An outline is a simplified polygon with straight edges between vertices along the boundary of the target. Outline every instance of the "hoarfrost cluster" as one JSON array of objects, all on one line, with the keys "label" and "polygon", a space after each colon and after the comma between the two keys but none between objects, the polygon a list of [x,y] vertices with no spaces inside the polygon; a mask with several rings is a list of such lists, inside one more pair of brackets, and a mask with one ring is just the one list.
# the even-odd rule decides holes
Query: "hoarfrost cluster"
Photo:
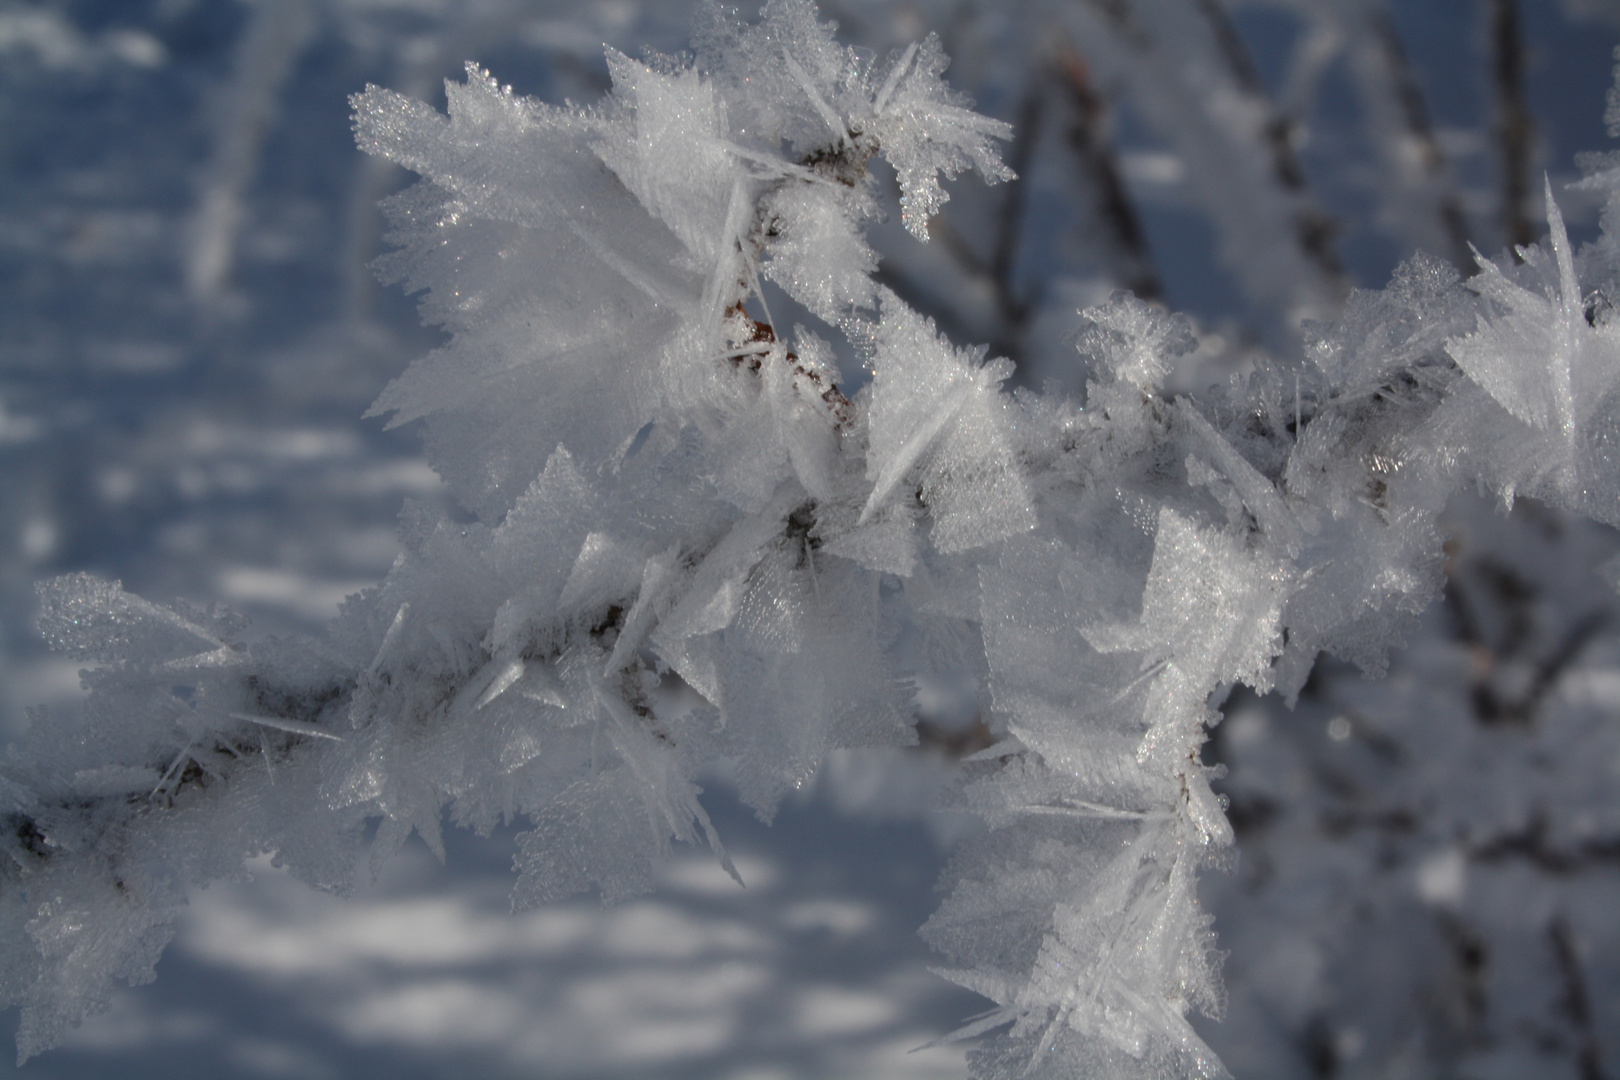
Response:
[{"label": "hoarfrost cluster", "polygon": [[[482,832],[522,819],[515,902],[528,906],[591,890],[610,903],[643,892],[674,841],[704,844],[730,869],[698,780],[721,767],[764,819],[835,750],[915,742],[908,687],[973,672],[988,738],[965,762],[955,798],[986,826],[960,848],[924,936],[948,961],[942,973],[993,1003],[950,1038],[987,1037],[969,1054],[976,1076],[1224,1076],[1187,1015],[1221,1013],[1220,954],[1197,890],[1201,870],[1230,862],[1234,831],[1201,751],[1233,687],[1297,699],[1323,654],[1374,673],[1444,586],[1443,510],[1459,490],[1522,497],[1620,526],[1620,326],[1611,317],[1620,170],[1594,159],[1586,185],[1610,200],[1603,238],[1575,252],[1548,184],[1548,243],[1479,264],[1472,278],[1434,255],[1408,259],[1385,290],[1353,294],[1337,321],[1307,324],[1296,359],[1270,360],[1192,397],[1165,388],[1178,360],[1198,347],[1191,323],[1123,292],[1078,316],[1081,394],[1007,389],[1012,363],[951,341],[882,280],[868,238],[892,171],[904,226],[922,240],[955,175],[1011,181],[997,146],[1012,133],[949,89],[934,36],[883,57],[842,44],[806,0],[772,0],[755,21],[707,8],[686,55],[608,56],[612,91],[596,104],[552,106],[515,94],[476,64],[447,88],[447,112],[375,87],[353,99],[358,145],[422,177],[386,205],[396,251],[379,264],[449,336],[385,389],[372,411],[425,430],[429,458],[464,513],[409,512],[402,555],[382,584],[350,599],[324,636],[242,644],[243,623],[225,610],[159,606],[82,573],[43,584],[41,627],[56,649],[89,663],[87,723],[68,731],[38,722],[0,771],[8,805],[0,952],[24,1056],[49,1047],[120,979],[148,978],[190,885],[237,875],[244,859],[267,852],[315,886],[344,889],[361,846],[383,860],[415,833],[442,852],[441,819]],[[1295,318],[1334,308],[1333,280],[1292,242],[1245,286]],[[1157,82],[1148,107],[1197,122],[1154,67],[1178,62],[1163,50],[1119,76]],[[1295,230],[1298,206],[1282,200],[1231,213]],[[1211,198],[1241,200],[1258,190],[1234,159]],[[1451,881],[1437,864],[1424,886],[1443,901]]]}]

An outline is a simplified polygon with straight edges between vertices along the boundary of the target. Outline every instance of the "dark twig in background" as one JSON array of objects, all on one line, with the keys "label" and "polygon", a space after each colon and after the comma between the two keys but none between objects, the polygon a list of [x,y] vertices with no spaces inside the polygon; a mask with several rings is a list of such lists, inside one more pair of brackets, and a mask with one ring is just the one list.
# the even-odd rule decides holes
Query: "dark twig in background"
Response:
[{"label": "dark twig in background", "polygon": [[1536,239],[1530,216],[1530,174],[1535,126],[1526,101],[1525,72],[1525,49],[1517,0],[1490,0],[1490,38],[1492,50],[1491,65],[1496,96],[1498,142],[1501,156],[1503,202],[1499,213],[1505,241],[1515,247],[1528,245]]},{"label": "dark twig in background", "polygon": [[1096,192],[1096,222],[1106,239],[1108,251],[1116,257],[1115,274],[1121,286],[1145,300],[1161,300],[1163,292],[1143,228],[1119,169],[1116,150],[1110,137],[1107,104],[1094,86],[1086,61],[1071,49],[1063,51],[1057,65],[1075,117],[1068,130],[1069,142],[1081,169]]},{"label": "dark twig in background", "polygon": [[1272,158],[1273,172],[1282,188],[1301,201],[1295,217],[1296,236],[1301,249],[1329,281],[1343,282],[1344,269],[1334,250],[1333,244],[1337,229],[1337,223],[1310,198],[1308,179],[1295,150],[1298,125],[1296,120],[1279,112],[1261,84],[1248,50],[1220,0],[1196,0],[1196,6],[1208,23],[1232,75],[1243,89],[1264,105],[1268,116],[1263,128],[1266,147]]},{"label": "dark twig in background", "polygon": [[1437,213],[1450,246],[1450,258],[1465,274],[1474,271],[1474,263],[1466,217],[1455,186],[1450,182],[1446,157],[1436,137],[1426,101],[1398,32],[1387,10],[1380,8],[1370,14],[1374,34],[1380,46],[1384,62],[1391,75],[1409,135],[1418,151],[1422,167],[1430,181],[1443,186],[1437,198]]}]

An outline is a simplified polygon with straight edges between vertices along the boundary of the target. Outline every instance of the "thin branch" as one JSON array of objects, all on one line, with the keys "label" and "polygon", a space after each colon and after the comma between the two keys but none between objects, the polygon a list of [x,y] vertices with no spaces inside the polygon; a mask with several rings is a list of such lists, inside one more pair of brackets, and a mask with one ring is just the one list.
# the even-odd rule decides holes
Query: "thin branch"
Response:
[{"label": "thin branch", "polygon": [[1075,122],[1068,131],[1070,145],[1097,193],[1096,221],[1103,227],[1122,265],[1116,270],[1121,284],[1143,300],[1161,300],[1163,291],[1140,219],[1119,169],[1115,149],[1107,133],[1107,105],[1096,90],[1084,59],[1071,50],[1065,50],[1059,61],[1059,70],[1075,112]]},{"label": "thin branch", "polygon": [[1568,922],[1561,915],[1554,918],[1548,928],[1548,935],[1564,986],[1563,1005],[1579,1042],[1577,1061],[1581,1080],[1608,1080],[1602,1064],[1601,1045],[1594,1027],[1591,1004],[1577,949]]},{"label": "thin branch", "polygon": [[1370,14],[1373,34],[1378,42],[1410,135],[1419,152],[1423,169],[1430,179],[1443,185],[1436,210],[1450,245],[1452,262],[1469,275],[1477,268],[1472,255],[1466,219],[1458,193],[1449,179],[1448,163],[1435,135],[1427,104],[1395,25],[1386,8],[1378,8]]},{"label": "thin branch", "polygon": [[1563,877],[1603,867],[1620,865],[1620,837],[1598,837],[1585,840],[1578,844],[1561,846],[1555,845],[1548,835],[1548,821],[1545,813],[1537,808],[1520,832],[1500,835],[1488,842],[1477,846],[1469,853],[1472,859],[1485,864],[1495,864],[1513,860],[1524,860],[1542,872],[1554,877]]},{"label": "thin branch", "polygon": [[[1443,596],[1455,636],[1479,662],[1470,695],[1477,721],[1488,726],[1502,724],[1528,725],[1533,722],[1550,693],[1588,645],[1610,622],[1602,610],[1592,610],[1572,622],[1552,647],[1537,655],[1532,642],[1535,626],[1531,606],[1536,592],[1511,571],[1487,557],[1449,569]],[[1491,678],[1503,659],[1520,659],[1530,667],[1531,679],[1518,693],[1506,694]],[[1480,592],[1496,601],[1494,606],[1504,624],[1499,634],[1489,635],[1470,582],[1477,579],[1484,583]]]},{"label": "thin branch", "polygon": [[1502,162],[1503,201],[1500,213],[1505,238],[1512,247],[1529,246],[1535,238],[1528,207],[1531,194],[1531,157],[1535,126],[1526,99],[1525,76],[1525,51],[1517,0],[1490,0],[1490,37],[1492,49],[1492,72],[1497,101],[1497,133]]},{"label": "thin branch", "polygon": [[1262,134],[1272,159],[1273,172],[1282,188],[1301,199],[1301,207],[1295,218],[1295,232],[1301,251],[1332,281],[1343,282],[1344,271],[1333,248],[1333,239],[1337,231],[1337,222],[1310,199],[1308,179],[1294,149],[1297,120],[1278,112],[1260,84],[1251,58],[1220,0],[1194,0],[1196,7],[1209,24],[1220,51],[1239,86],[1264,105],[1268,115]]},{"label": "thin branch", "polygon": [[1026,300],[1015,295],[1013,284],[1017,256],[1021,245],[1030,171],[1039,137],[1043,101],[1037,85],[1030,88],[1021,106],[1015,128],[1018,136],[1012,144],[1009,166],[1017,175],[1008,184],[998,214],[997,233],[989,267],[989,271],[1004,318],[1014,327],[1020,327],[1028,317],[1030,306]]},{"label": "thin branch", "polygon": [[1476,929],[1454,912],[1442,910],[1437,913],[1437,920],[1451,951],[1458,981],[1459,1011],[1451,1018],[1457,1025],[1465,1046],[1477,1046],[1481,1042],[1489,1004],[1490,969],[1492,960],[1490,942]]}]

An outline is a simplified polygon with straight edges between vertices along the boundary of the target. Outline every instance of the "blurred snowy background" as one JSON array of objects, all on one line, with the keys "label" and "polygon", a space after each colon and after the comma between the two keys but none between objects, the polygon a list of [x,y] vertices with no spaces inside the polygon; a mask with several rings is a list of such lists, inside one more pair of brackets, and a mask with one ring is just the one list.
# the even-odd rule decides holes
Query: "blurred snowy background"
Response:
[{"label": "blurred snowy background", "polygon": [[[474,58],[522,93],[590,102],[608,85],[601,47],[681,49],[690,5],[630,0],[0,0],[0,732],[22,731],[32,705],[72,708],[79,665],[48,656],[32,630],[34,580],[89,569],[153,599],[222,600],[253,618],[257,635],[315,631],[346,595],[380,579],[396,554],[394,523],[404,501],[441,498],[411,434],[359,418],[386,381],[436,341],[398,291],[377,286],[366,264],[384,248],[374,204],[409,177],[353,149],[346,97],[372,81],[443,106],[441,82]],[[1609,149],[1602,119],[1620,21],[1614,0],[849,0],[821,5],[848,38],[881,52],[935,30],[955,60],[949,77],[1019,132],[1006,157],[1024,179],[992,190],[962,184],[923,248],[891,221],[877,231],[885,281],[954,337],[1015,358],[1028,385],[1079,388],[1068,339],[1076,310],[1126,286],[1200,319],[1201,348],[1181,376],[1187,386],[1240,367],[1259,350],[1298,354],[1301,318],[1332,318],[1353,286],[1377,286],[1418,248],[1466,264],[1468,241],[1489,253],[1540,235],[1545,169],[1578,241],[1594,235],[1596,204],[1572,189],[1576,152]],[[1239,1076],[1620,1077],[1620,626],[1613,533],[1523,504],[1512,516],[1460,502],[1447,599],[1425,615],[1384,683],[1325,666],[1295,710],[1236,697],[1207,755],[1227,762],[1239,866],[1207,883],[1228,963],[1229,1017],[1205,1036]],[[977,719],[951,686],[920,688],[923,748],[839,759],[766,830],[717,786],[706,801],[751,887],[742,892],[698,852],[674,861],[655,896],[604,911],[589,900],[510,917],[510,837],[453,836],[444,868],[419,846],[349,901],[316,894],[270,870],[200,893],[153,986],[133,989],[23,1076],[961,1077],[960,1049],[912,1051],[978,1009],[978,1000],[928,975],[919,926],[959,823],[928,811]]]}]

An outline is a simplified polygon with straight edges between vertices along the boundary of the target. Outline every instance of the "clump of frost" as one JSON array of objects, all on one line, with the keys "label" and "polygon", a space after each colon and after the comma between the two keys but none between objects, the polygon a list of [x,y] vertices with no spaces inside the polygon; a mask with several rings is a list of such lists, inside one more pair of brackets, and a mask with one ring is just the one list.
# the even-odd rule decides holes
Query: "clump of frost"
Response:
[{"label": "clump of frost", "polygon": [[711,5],[698,32],[699,65],[710,69],[736,102],[737,133],[783,143],[817,172],[847,186],[862,178],[866,159],[880,153],[895,170],[900,185],[903,224],[915,237],[926,238],[927,222],[949,198],[939,182],[971,167],[992,182],[1012,178],[1013,173],[1001,163],[996,141],[1011,136],[1010,126],[975,113],[941,78],[949,63],[935,34],[878,64],[833,40],[807,4],[770,0],[757,24],[741,24]]},{"label": "clump of frost", "polygon": [[932,324],[886,293],[873,351],[874,374],[867,402],[868,443],[866,472],[873,485],[855,525],[864,526],[893,502],[901,485],[910,482],[932,512],[932,547],[945,554],[979,547],[1034,527],[1035,513],[1027,484],[1012,463],[1012,429],[1016,426],[1018,409],[997,388],[1013,371],[1006,359],[983,363],[981,354],[963,353],[939,338]]},{"label": "clump of frost", "polygon": [[1076,339],[1076,347],[1084,363],[1092,370],[1151,393],[1162,384],[1174,359],[1193,351],[1196,346],[1190,323],[1185,317],[1166,318],[1159,310],[1122,291],[1115,295],[1109,304],[1088,310]]}]

